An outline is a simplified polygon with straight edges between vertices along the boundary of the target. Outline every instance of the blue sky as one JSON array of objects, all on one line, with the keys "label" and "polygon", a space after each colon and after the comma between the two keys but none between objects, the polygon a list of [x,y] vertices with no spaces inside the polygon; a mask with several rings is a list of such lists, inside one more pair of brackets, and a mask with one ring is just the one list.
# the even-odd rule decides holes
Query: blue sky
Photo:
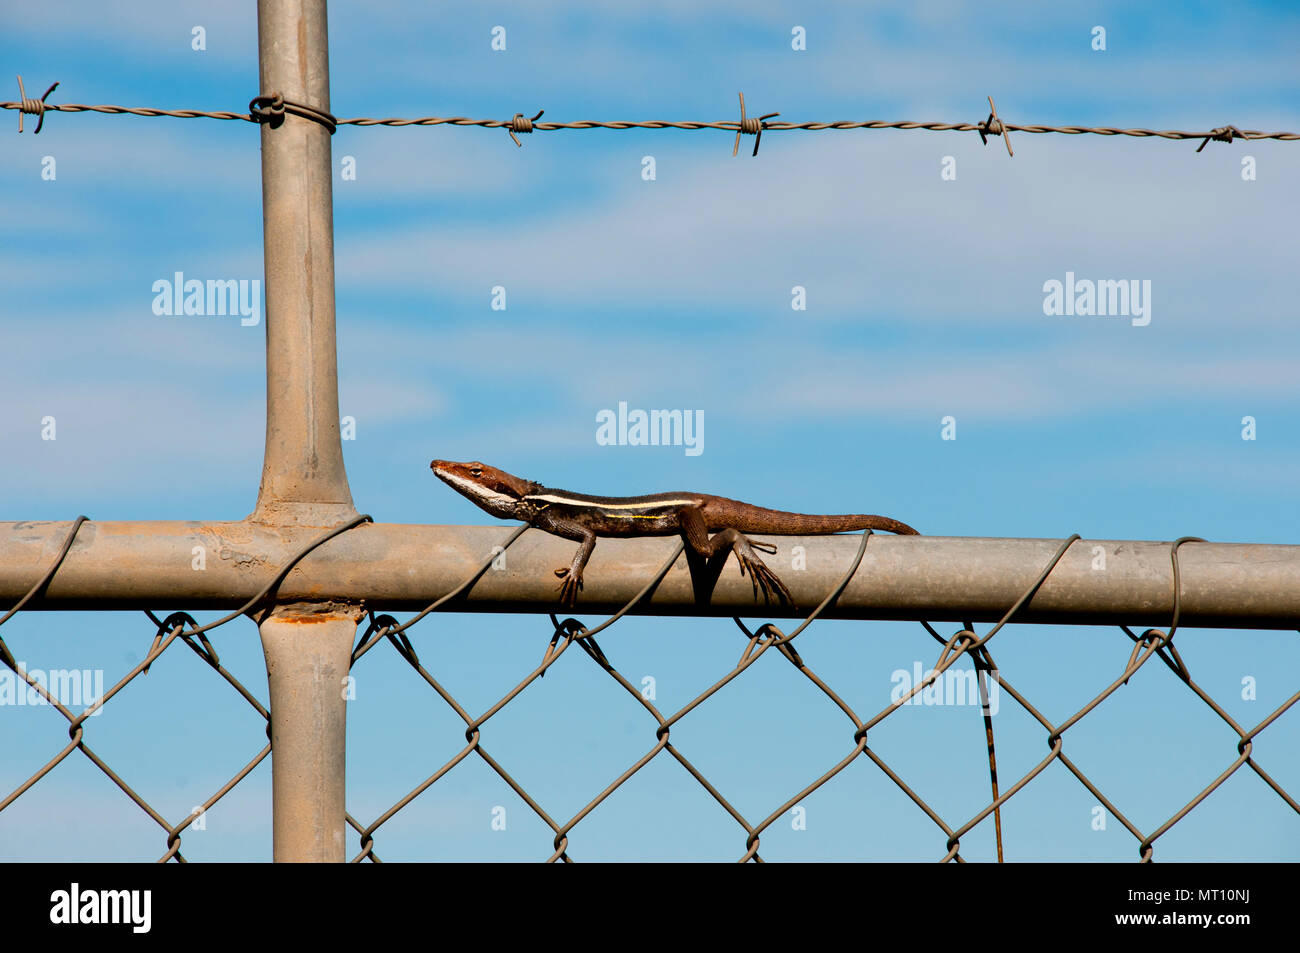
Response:
[{"label": "blue sky", "polygon": [[[429,476],[429,458],[480,459],[554,486],[611,494],[694,488],[794,510],[886,512],[937,535],[1295,542],[1299,453],[1294,229],[1300,144],[1210,143],[1014,134],[1015,158],[970,132],[765,132],[759,157],[731,157],[732,133],[637,130],[534,133],[517,149],[501,129],[342,127],[333,139],[335,166],[354,156],[358,177],[334,182],[341,413],[357,420],[344,452],[357,508],[387,522],[482,523],[486,517]],[[782,120],[897,119],[980,121],[991,93],[1006,121],[1184,129],[1300,129],[1299,15],[1284,4],[665,4],[335,5],[330,14],[332,111],[338,116],[533,115],[554,119],[734,119],[741,89],[753,114],[780,110]],[[51,114],[40,137],[10,135],[0,153],[6,372],[0,380],[0,488],[8,519],[239,519],[253,508],[263,446],[264,331],[228,317],[156,317],[151,282],[167,277],[261,278],[259,131],[247,123]],[[241,110],[258,90],[253,4],[38,5],[12,12],[0,56],[34,96],[59,79],[52,101]],[[253,711],[178,646],[94,722],[93,742],[171,817],[202,801],[262,745]],[[673,740],[757,821],[851,748],[849,723],[773,656],[674,729]],[[1235,758],[1235,736],[1155,663],[1068,736],[1066,749],[1146,831],[1161,824]],[[652,723],[576,651],[485,730],[485,744],[557,816],[568,817],[654,743]],[[375,817],[460,747],[450,711],[382,648],[361,662],[349,726],[349,806],[356,817]],[[743,853],[744,834],[664,755],[574,832],[575,858],[727,859]],[[0,857],[153,858],[163,851],[146,818],[91,768],[67,763],[0,817]],[[863,758],[808,802],[808,831],[780,820],[763,840],[771,858],[926,859],[943,855],[943,835]],[[550,838],[486,767],[467,762],[379,833],[376,849],[393,859],[536,858]],[[955,826],[983,806],[982,728],[973,709],[900,711],[872,734],[872,745]],[[549,633],[543,618],[450,617],[422,622],[412,638],[471,711],[489,706],[536,664]],[[1129,645],[1117,630],[1012,627],[991,644],[1004,675],[1061,720],[1121,671]],[[1157,859],[1300,859],[1300,820],[1256,778],[1240,773],[1157,844]],[[654,675],[664,711],[684,703],[732,666],[743,644],[730,623],[625,619],[600,642],[631,680]],[[1243,723],[1253,724],[1295,691],[1296,634],[1184,630],[1178,644],[1195,677]],[[1137,847],[1116,821],[1092,831],[1089,793],[1056,764],[1005,808],[1009,858],[1132,859]],[[818,622],[798,643],[803,657],[866,716],[887,704],[891,672],[937,656],[917,625]],[[31,667],[103,666],[110,682],[146,650],[153,632],[142,615],[22,615],[5,625],[4,638]],[[267,858],[270,854],[267,763],[184,840],[195,859]],[[703,410],[706,449],[597,446],[595,415],[618,404]],[[1043,315],[1043,283],[1066,276],[1152,281],[1152,321]],[[5,711],[0,788],[11,789],[67,740],[52,711]],[[997,722],[1004,787],[1046,753],[1043,738],[1009,703]],[[1259,738],[1259,761],[1294,793],[1300,720],[1293,711]],[[257,631],[242,619],[215,633],[224,661],[265,698]],[[982,824],[968,856],[988,857],[992,835]],[[492,806],[508,807],[507,831],[489,830]],[[808,50],[790,50],[792,26],[806,27]],[[1258,701],[1239,699],[1245,676],[1258,678]],[[192,26],[206,27],[207,51],[190,50]],[[1107,28],[1106,52],[1090,49],[1092,26]],[[39,439],[45,415],[57,418],[57,441]],[[489,48],[496,24],[507,27],[507,51]],[[494,285],[507,288],[507,311],[490,309]],[[793,286],[807,288],[807,311],[791,310]],[[957,441],[939,439],[946,415],[957,418]],[[1241,440],[1242,417],[1257,419],[1257,440]],[[57,160],[57,180],[39,178],[45,155]]]}]

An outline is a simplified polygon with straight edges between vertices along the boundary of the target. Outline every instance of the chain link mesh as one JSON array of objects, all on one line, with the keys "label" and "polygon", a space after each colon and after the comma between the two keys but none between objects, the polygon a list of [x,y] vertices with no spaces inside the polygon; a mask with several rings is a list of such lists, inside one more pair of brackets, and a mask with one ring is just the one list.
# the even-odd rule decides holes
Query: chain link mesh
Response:
[{"label": "chain link mesh", "polygon": [[[548,643],[540,663],[483,713],[474,716],[423,664],[407,633],[412,627],[468,590],[528,527],[520,526],[459,586],[404,623],[371,611],[352,652],[351,668],[384,642],[464,721],[464,747],[368,824],[346,815],[359,840],[353,861],[380,862],[375,838],[384,826],[472,755],[480,759],[525,802],[553,834],[548,861],[573,862],[569,847],[574,830],[630,779],[665,752],[731,816],[745,836],[738,860],[761,862],[761,835],[783,814],[864,756],[879,768],[939,830],[942,836],[933,855],[939,860],[963,862],[961,841],[993,815],[1001,860],[1000,809],[1055,761],[1059,761],[1136,839],[1140,861],[1152,861],[1156,842],[1245,765],[1299,815],[1300,803],[1253,757],[1254,739],[1300,701],[1299,690],[1251,728],[1240,725],[1193,678],[1174,643],[1180,612],[1178,550],[1196,538],[1176,539],[1169,548],[1174,575],[1174,611],[1168,630],[1148,629],[1139,634],[1121,625],[1133,648],[1113,681],[1067,718],[1055,724],[1001,673],[989,649],[993,640],[1033,596],[1079,536],[1067,538],[1021,598],[982,636],[967,622],[947,640],[928,622],[919,623],[941,648],[933,669],[907,692],[870,717],[862,717],[801,656],[794,643],[838,596],[859,568],[871,534],[865,532],[854,559],[837,586],[788,634],[771,622],[752,630],[735,618],[744,646],[734,666],[676,712],[664,713],[623,674],[597,642],[596,636],[618,622],[655,588],[685,550],[682,543],[628,603],[602,623],[590,628],[575,618],[550,617]],[[707,700],[721,692],[771,650],[782,656],[846,717],[851,726],[843,757],[764,817],[748,819],[671,740],[672,729]],[[1144,833],[1064,750],[1065,734],[1106,701],[1155,656],[1236,735],[1235,751],[1220,774],[1162,824]],[[487,723],[531,687],[575,644],[596,668],[614,680],[653,722],[655,744],[565,821],[547,810],[487,749],[483,735]],[[977,673],[990,753],[991,799],[969,819],[946,819],[869,744],[869,734],[966,655]],[[197,816],[219,802],[272,752],[269,742],[192,814],[175,823],[166,819],[87,743],[86,720],[139,678],[179,639],[266,721],[270,739],[270,714],[244,684],[224,667],[206,633],[255,608],[305,554],[370,517],[361,516],[317,538],[289,561],[265,588],[242,608],[204,626],[182,611],[161,618],[145,612],[156,632],[147,656],[85,710],[75,714],[18,664],[0,637],[0,660],[68,722],[69,743],[0,801],[0,814],[76,751],[87,758],[164,831],[164,852],[158,861],[183,861],[181,835]],[[990,678],[1042,727],[1049,753],[999,794],[987,693]],[[52,580],[85,518],[77,518],[53,564],[22,600],[0,619],[1,627]]]}]

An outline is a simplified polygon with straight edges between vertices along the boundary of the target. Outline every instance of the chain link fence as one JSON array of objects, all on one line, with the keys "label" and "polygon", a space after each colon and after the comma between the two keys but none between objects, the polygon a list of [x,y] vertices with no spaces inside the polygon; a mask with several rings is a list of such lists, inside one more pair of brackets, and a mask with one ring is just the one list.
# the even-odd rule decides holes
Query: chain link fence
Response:
[{"label": "chain link fence", "polygon": [[[994,646],[1006,643],[1005,633],[1080,537],[1065,538],[1036,578],[983,635],[968,621],[948,636],[923,619],[916,634],[938,653],[932,668],[878,710],[850,704],[842,680],[852,675],[826,663],[806,635],[857,574],[871,536],[864,532],[855,558],[817,606],[789,632],[770,622],[752,628],[735,618],[737,661],[715,673],[707,686],[671,711],[659,707],[653,694],[637,688],[625,661],[605,652],[597,638],[639,608],[683,555],[682,543],[622,607],[597,625],[554,615],[536,624],[539,655],[517,660],[527,673],[489,704],[472,706],[448,689],[445,672],[420,657],[414,636],[435,627],[430,616],[451,613],[491,566],[528,528],[521,525],[459,585],[405,622],[371,608],[351,650],[349,673],[375,666],[383,651],[415,674],[433,705],[446,707],[463,727],[452,757],[424,765],[427,747],[409,744],[409,738],[431,743],[429,710],[408,711],[393,732],[401,736],[401,754],[425,776],[377,813],[345,814],[356,845],[348,850],[353,862],[379,862],[397,819],[474,762],[483,764],[525,804],[550,834],[536,844],[536,858],[567,863],[582,858],[582,836],[592,817],[608,810],[612,796],[655,762],[679,765],[678,782],[688,790],[697,786],[719,807],[736,844],[732,860],[762,862],[763,837],[780,817],[818,790],[853,783],[844,773],[854,763],[874,766],[933,828],[933,840],[918,845],[914,859],[965,862],[976,832],[996,842],[998,859],[1017,859],[1004,851],[1002,812],[1040,779],[1056,761],[1133,837],[1136,857],[1145,863],[1155,858],[1157,842],[1194,813],[1233,776],[1252,776],[1270,800],[1275,794],[1292,813],[1300,815],[1296,799],[1255,757],[1256,740],[1283,720],[1300,699],[1298,690],[1253,725],[1243,725],[1195,679],[1175,644],[1180,612],[1179,550],[1200,541],[1188,537],[1171,542],[1169,552],[1173,575],[1172,612],[1167,628],[1137,631],[1124,625],[1100,651],[1115,651],[1112,674],[1084,704],[1064,706],[1016,687],[994,658]],[[262,589],[237,610],[203,625],[185,610],[164,615],[145,611],[153,643],[145,656],[107,690],[75,700],[17,660],[0,629],[0,658],[12,689],[42,708],[38,716],[66,721],[68,739],[33,771],[17,778],[0,775],[0,818],[7,850],[40,854],[40,843],[27,845],[20,825],[7,824],[18,804],[41,798],[52,772],[83,757],[158,827],[158,861],[186,862],[182,841],[203,815],[244,784],[272,752],[272,711],[221,659],[208,634],[245,615],[260,621],[276,604],[277,586],[306,555],[371,518],[352,514],[338,433],[332,280],[295,285],[288,280],[303,273],[333,276],[333,240],[329,190],[303,188],[310,166],[318,182],[330,182],[329,137],[341,126],[466,126],[505,131],[517,146],[518,135],[566,130],[711,130],[734,134],[733,155],[738,155],[743,136],[753,136],[756,157],[763,133],[891,129],[976,133],[984,144],[998,136],[1012,156],[1011,132],[1200,141],[1197,153],[1213,142],[1252,140],[1300,141],[1300,134],[1222,126],[1194,131],[1018,124],[1001,117],[990,95],[988,117],[978,122],[934,122],[907,120],[773,121],[780,113],[748,114],[743,94],[739,96],[739,117],[715,121],[608,120],[542,121],[543,112],[504,119],[434,116],[410,118],[336,118],[328,109],[328,69],[324,3],[259,4],[259,59],[263,85],[245,113],[57,103],[47,101],[59,83],[51,84],[39,98],[29,96],[19,75],[17,101],[0,102],[0,109],[18,111],[18,132],[24,131],[24,117],[35,117],[34,133],[40,133],[50,112],[244,121],[262,126],[263,195],[277,199],[275,211],[263,218],[267,271],[280,277],[268,290],[268,379],[282,383],[275,408],[268,392],[268,439],[264,478],[310,473],[314,482],[309,488],[264,479],[258,507],[289,522],[286,510],[301,505],[315,521],[296,525],[333,526],[286,561]],[[184,817],[166,815],[137,765],[104,755],[91,718],[133,691],[163,655],[182,643],[240,699],[234,707],[249,706],[265,728],[239,769]],[[1174,682],[1184,685],[1228,730],[1219,774],[1199,784],[1194,796],[1161,822],[1143,827],[1133,820],[1138,810],[1103,788],[1096,763],[1080,764],[1066,752],[1066,740],[1154,658],[1158,658]],[[741,811],[736,785],[722,782],[715,768],[705,771],[699,750],[683,751],[680,725],[708,719],[704,703],[729,693],[769,652],[790,662],[821,704],[844,719],[833,758],[765,811]],[[567,818],[549,797],[540,796],[535,778],[526,785],[513,758],[501,755],[502,713],[539,689],[539,682],[574,646],[591,664],[592,679],[611,678],[654,741],[627,767],[608,778]],[[959,665],[970,664],[982,719],[981,761],[986,753],[988,797],[976,811],[956,815],[926,783],[881,744],[905,717],[897,713]],[[996,737],[991,695],[1005,691],[1036,730],[1047,752],[1022,760],[1033,765],[1008,777],[998,775],[998,753],[1007,765],[1006,737]],[[35,602],[58,573],[87,518],[76,519],[56,556],[18,602],[0,617],[0,628]],[[284,854],[289,859],[322,859],[323,823]],[[13,716],[0,692],[0,733]],[[329,809],[336,824],[339,812],[321,795],[317,819]],[[317,504],[323,500],[336,506],[328,518]],[[602,717],[603,711],[583,711],[582,718]],[[334,607],[358,608],[344,597]],[[292,762],[290,774],[311,761]],[[493,664],[490,674],[495,678],[504,666]],[[326,735],[318,721],[306,726]],[[772,711],[770,718],[785,718],[788,712]],[[0,759],[0,769],[10,770],[9,759]],[[177,602],[184,606],[186,593],[177,591]]]},{"label": "chain link fence", "polygon": [[[634,598],[603,622],[590,627],[575,618],[550,617],[537,642],[546,646],[539,663],[491,705],[476,714],[452,694],[421,659],[409,635],[430,615],[451,609],[500,556],[495,551],[462,584],[404,623],[371,610],[351,655],[353,672],[384,644],[464,723],[464,746],[374,819],[345,818],[357,839],[352,861],[379,862],[384,826],[473,757],[491,769],[552,832],[550,844],[537,844],[539,860],[572,862],[571,846],[576,830],[622,786],[661,755],[678,763],[682,785],[699,785],[736,824],[737,860],[762,862],[761,838],[773,823],[862,757],[874,764],[936,828],[934,844],[916,857],[963,862],[962,841],[989,819],[1002,860],[1001,809],[1057,761],[1132,835],[1141,861],[1154,859],[1156,842],[1245,766],[1297,815],[1300,804],[1254,757],[1255,739],[1300,702],[1300,690],[1252,726],[1241,725],[1194,678],[1175,645],[1179,614],[1178,549],[1199,540],[1184,537],[1169,545],[1175,582],[1173,615],[1167,629],[1122,630],[1132,649],[1115,653],[1115,677],[1080,708],[1054,721],[1047,702],[1033,703],[998,666],[991,651],[996,638],[1047,579],[1078,535],[1065,539],[1036,580],[998,622],[981,635],[968,623],[946,638],[926,621],[919,624],[938,648],[937,660],[924,678],[876,713],[857,712],[800,653],[796,642],[838,596],[859,568],[871,534],[868,530],[840,583],[789,633],[771,622],[752,629],[735,618],[740,654],[734,665],[677,711],[661,711],[601,647],[596,637],[618,622],[652,592],[685,550],[681,544]],[[843,756],[764,816],[747,816],[672,740],[673,727],[723,691],[771,651],[786,659],[845,719]],[[1154,657],[1231,730],[1236,747],[1223,753],[1223,771],[1160,825],[1143,831],[1066,750],[1066,735],[1122,687]],[[640,710],[655,743],[568,818],[551,811],[489,751],[490,721],[531,688],[575,645],[597,670],[610,677]],[[177,643],[188,647],[265,721],[270,738],[270,713],[251,690],[225,667],[206,634],[263,605],[274,587],[305,554],[370,518],[362,516],[319,537],[289,561],[263,591],[238,610],[203,626],[185,611],[162,617],[145,612],[154,634],[147,656],[109,689],[78,713],[18,663],[0,636],[0,661],[67,723],[69,742],[0,800],[0,816],[22,797],[40,797],[40,782],[75,753],[88,759],[160,828],[160,860],[185,862],[181,841],[187,828],[241,783],[272,751],[268,742],[188,816],[173,820],[164,816],[92,747],[87,719],[148,673],[152,664]],[[965,656],[974,668],[988,745],[990,793],[987,803],[971,817],[944,817],[871,743],[909,701],[938,681]],[[994,684],[1039,726],[1048,752],[1030,770],[1006,783],[998,777],[989,691]],[[85,520],[75,521],[57,557],[23,600],[0,618],[2,627],[51,581]],[[520,525],[501,545],[502,553],[528,529]],[[417,716],[406,727],[421,732]]]}]

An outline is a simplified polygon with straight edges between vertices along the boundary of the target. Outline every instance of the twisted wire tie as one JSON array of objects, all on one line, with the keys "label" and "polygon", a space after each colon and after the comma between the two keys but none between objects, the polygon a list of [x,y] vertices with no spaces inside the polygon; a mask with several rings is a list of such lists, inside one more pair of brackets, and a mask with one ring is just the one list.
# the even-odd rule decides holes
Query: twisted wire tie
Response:
[{"label": "twisted wire tie", "polygon": [[336,132],[337,120],[332,114],[309,105],[299,103],[285,99],[279,91],[269,94],[261,94],[249,102],[249,117],[253,122],[269,124],[273,128],[278,128],[282,123],[286,113],[315,122],[323,126],[332,135]]}]

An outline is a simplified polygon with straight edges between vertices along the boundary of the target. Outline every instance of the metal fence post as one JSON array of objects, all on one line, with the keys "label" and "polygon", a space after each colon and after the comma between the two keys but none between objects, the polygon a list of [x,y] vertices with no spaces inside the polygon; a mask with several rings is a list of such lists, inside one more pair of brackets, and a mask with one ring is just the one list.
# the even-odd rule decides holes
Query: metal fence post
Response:
[{"label": "metal fence post", "polygon": [[[333,251],[331,129],[316,121],[287,113],[278,122],[262,124],[261,133],[266,297],[267,415],[264,465],[256,508],[249,520],[279,526],[332,526],[355,515],[342,457],[338,412]],[[346,679],[359,610],[339,603],[279,605],[258,620],[270,687],[275,861],[342,862],[345,858],[345,761]],[[329,113],[327,6],[322,0],[258,0],[260,93]]]},{"label": "metal fence post", "polygon": [[[261,126],[266,303],[267,417],[265,457],[257,506],[252,518],[260,522],[333,525],[355,515],[343,463],[339,429],[335,323],[331,143],[330,130],[320,123],[287,113],[281,123]],[[325,112],[330,111],[326,4],[324,0],[258,0],[260,91]]]},{"label": "metal fence post", "polygon": [[259,625],[265,654],[270,690],[273,799],[273,857],[276,862],[341,862],[345,861],[345,723],[350,654],[360,612],[352,613],[299,611],[279,608]]}]

